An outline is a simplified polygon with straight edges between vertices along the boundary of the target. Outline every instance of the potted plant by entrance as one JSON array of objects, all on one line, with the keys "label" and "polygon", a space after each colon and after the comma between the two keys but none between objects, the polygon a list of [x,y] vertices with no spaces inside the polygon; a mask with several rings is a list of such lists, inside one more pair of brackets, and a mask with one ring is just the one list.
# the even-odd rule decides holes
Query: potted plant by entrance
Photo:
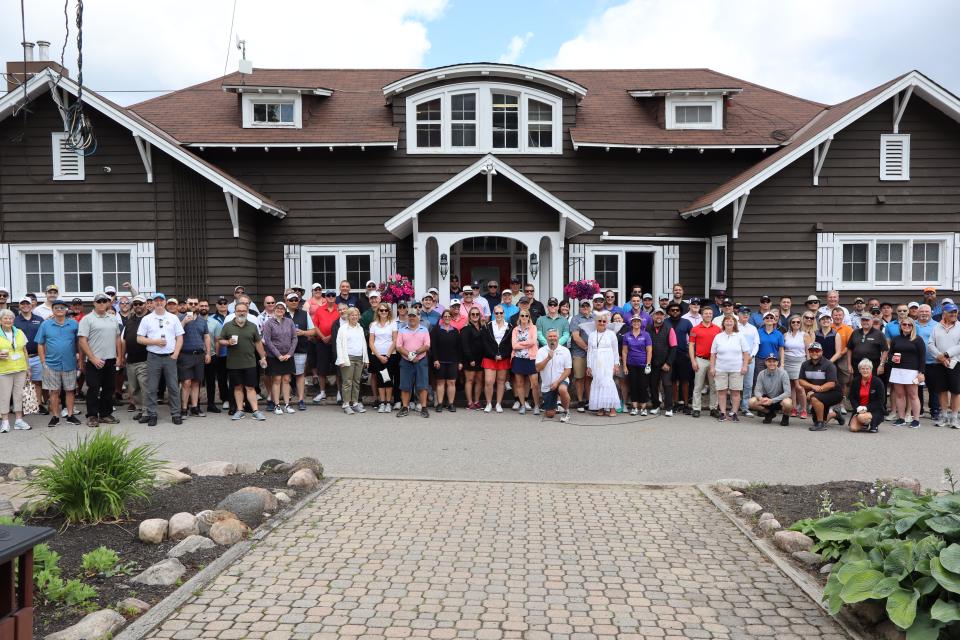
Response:
[{"label": "potted plant by entrance", "polygon": [[392,274],[387,276],[386,282],[380,283],[379,287],[381,291],[383,301],[392,304],[403,301],[411,300],[414,296],[415,291],[413,285],[407,276],[399,274]]},{"label": "potted plant by entrance", "polygon": [[570,281],[564,288],[564,293],[567,298],[571,300],[576,300],[591,299],[594,294],[599,293],[601,288],[599,282],[595,280],[585,280]]}]

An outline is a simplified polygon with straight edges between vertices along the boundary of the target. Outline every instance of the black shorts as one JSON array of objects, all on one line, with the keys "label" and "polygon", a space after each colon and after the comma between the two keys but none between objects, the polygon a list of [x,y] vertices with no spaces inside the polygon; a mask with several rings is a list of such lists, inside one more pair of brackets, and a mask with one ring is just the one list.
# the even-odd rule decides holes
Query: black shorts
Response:
[{"label": "black shorts", "polygon": [[456,380],[458,377],[458,367],[457,363],[440,363],[439,369],[434,368],[435,378],[437,380]]},{"label": "black shorts", "polygon": [[205,354],[181,353],[177,360],[178,377],[180,381],[191,380],[195,380],[200,381],[205,380]]},{"label": "black shorts", "polygon": [[842,399],[842,394],[837,388],[829,391],[814,393],[813,397],[822,403],[826,407],[828,408],[841,403]]},{"label": "black shorts", "polygon": [[692,366],[688,356],[685,354],[678,353],[675,359],[672,369],[672,380],[681,383],[689,382],[692,378],[693,374]]},{"label": "black shorts", "polygon": [[241,386],[253,388],[257,386],[259,381],[259,371],[258,367],[251,367],[242,369],[228,369],[228,375],[230,386],[234,387]]},{"label": "black shorts", "polygon": [[948,392],[952,394],[960,394],[960,365],[950,369],[939,363],[926,366],[925,382],[931,393],[939,393]]},{"label": "black shorts", "polygon": [[317,343],[316,354],[316,367],[318,374],[322,376],[327,375],[331,375],[337,373],[335,365],[334,347],[333,344],[326,344],[321,341]]}]

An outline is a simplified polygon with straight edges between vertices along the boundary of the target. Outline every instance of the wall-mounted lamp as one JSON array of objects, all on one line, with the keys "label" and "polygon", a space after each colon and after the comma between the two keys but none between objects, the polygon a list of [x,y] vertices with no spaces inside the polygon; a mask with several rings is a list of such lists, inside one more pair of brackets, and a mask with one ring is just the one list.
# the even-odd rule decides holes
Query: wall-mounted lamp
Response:
[{"label": "wall-mounted lamp", "polygon": [[446,253],[442,253],[439,260],[440,268],[440,272],[441,278],[446,279],[448,272],[449,263],[448,262],[448,257]]},{"label": "wall-mounted lamp", "polygon": [[530,261],[529,268],[532,278],[537,278],[539,270],[539,260],[537,255],[538,254],[534,253],[530,255]]}]

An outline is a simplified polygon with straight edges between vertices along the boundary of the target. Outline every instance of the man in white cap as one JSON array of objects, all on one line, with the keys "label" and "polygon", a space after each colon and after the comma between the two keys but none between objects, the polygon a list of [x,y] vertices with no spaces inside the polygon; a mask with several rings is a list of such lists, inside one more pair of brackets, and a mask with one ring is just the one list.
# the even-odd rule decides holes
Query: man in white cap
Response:
[{"label": "man in white cap", "polygon": [[53,303],[59,298],[59,286],[55,284],[48,284],[45,290],[46,301],[42,304],[36,306],[33,310],[34,313],[44,319],[50,318],[53,314]]},{"label": "man in white cap", "polygon": [[475,307],[480,310],[482,319],[486,322],[490,317],[490,310],[489,305],[486,299],[482,297],[477,297],[476,292],[471,285],[467,285],[462,288],[461,311],[461,316],[469,317],[469,311]]},{"label": "man in white cap", "polygon": [[378,284],[372,280],[368,280],[365,284],[365,292],[358,297],[357,307],[360,311],[361,315],[371,308],[371,304],[370,297],[371,293],[378,291]]},{"label": "man in white cap", "polygon": [[8,289],[4,287],[0,287],[0,310],[9,308],[9,299],[10,293]]},{"label": "man in white cap", "polygon": [[237,285],[234,290],[234,301],[228,305],[228,313],[234,313],[235,305],[239,302],[241,298],[244,298],[248,305],[248,313],[250,317],[254,318],[259,315],[260,311],[256,305],[245,294],[245,287],[242,285]]}]

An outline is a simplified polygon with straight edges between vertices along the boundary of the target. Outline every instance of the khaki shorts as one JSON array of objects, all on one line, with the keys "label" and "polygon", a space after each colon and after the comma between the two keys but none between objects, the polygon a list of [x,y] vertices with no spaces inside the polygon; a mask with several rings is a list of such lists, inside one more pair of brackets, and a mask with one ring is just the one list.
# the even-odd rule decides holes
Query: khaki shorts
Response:
[{"label": "khaki shorts", "polygon": [[580,380],[586,377],[587,361],[585,357],[572,357],[572,370],[574,379]]},{"label": "khaki shorts", "polygon": [[717,371],[715,375],[715,383],[717,391],[728,390],[728,389],[733,390],[742,391],[744,378],[743,374],[736,372],[725,372]]}]

